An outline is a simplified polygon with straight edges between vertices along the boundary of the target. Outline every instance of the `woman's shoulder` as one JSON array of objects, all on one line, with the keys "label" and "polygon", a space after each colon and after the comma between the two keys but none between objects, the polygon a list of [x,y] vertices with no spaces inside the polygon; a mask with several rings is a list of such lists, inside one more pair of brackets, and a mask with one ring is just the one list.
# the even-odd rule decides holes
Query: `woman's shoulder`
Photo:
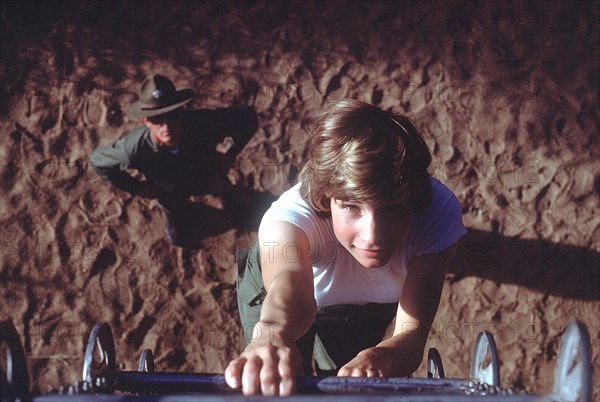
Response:
[{"label": "woman's shoulder", "polygon": [[300,185],[298,183],[280,195],[278,199],[272,203],[271,207],[267,210],[262,219],[261,225],[271,221],[284,221],[289,222],[302,229],[311,241],[323,241],[324,238],[329,238],[331,230],[329,227],[331,224],[330,220],[317,213],[301,196],[299,192]]},{"label": "woman's shoulder", "polygon": [[461,209],[458,199],[455,195],[452,190],[439,180],[431,176],[432,194],[432,198],[430,204],[422,210],[416,213],[416,216],[422,218],[433,218],[437,215],[448,212],[448,209],[457,210]]},{"label": "woman's shoulder", "polygon": [[432,178],[432,201],[425,209],[416,213],[414,217],[409,238],[409,242],[419,245],[422,250],[416,255],[436,250],[442,250],[457,241],[466,231],[462,221],[462,208],[457,198],[452,191],[439,180]]},{"label": "woman's shoulder", "polygon": [[271,208],[277,208],[285,210],[294,211],[298,211],[308,215],[316,214],[316,211],[304,200],[300,194],[300,185],[299,183],[282,193],[276,201],[274,201]]},{"label": "woman's shoulder", "polygon": [[450,199],[457,199],[452,190],[449,188],[438,179],[431,177],[432,191],[432,204],[447,201]]}]

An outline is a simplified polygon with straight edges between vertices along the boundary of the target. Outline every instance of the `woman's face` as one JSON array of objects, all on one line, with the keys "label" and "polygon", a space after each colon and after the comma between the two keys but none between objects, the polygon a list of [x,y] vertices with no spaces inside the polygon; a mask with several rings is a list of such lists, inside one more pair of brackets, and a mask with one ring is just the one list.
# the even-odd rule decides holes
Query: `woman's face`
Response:
[{"label": "woman's face", "polygon": [[331,212],[334,232],[338,240],[353,256],[360,264],[367,268],[377,268],[383,266],[390,260],[410,226],[412,215],[410,208],[399,203],[391,202],[382,203],[349,201],[345,201],[331,198]]}]

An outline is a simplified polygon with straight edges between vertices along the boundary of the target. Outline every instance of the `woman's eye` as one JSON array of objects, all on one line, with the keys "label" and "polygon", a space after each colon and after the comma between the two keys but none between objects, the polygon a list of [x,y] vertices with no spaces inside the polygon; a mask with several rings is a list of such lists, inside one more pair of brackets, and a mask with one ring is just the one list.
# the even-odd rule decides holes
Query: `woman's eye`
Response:
[{"label": "woman's eye", "polygon": [[358,206],[349,204],[344,204],[342,205],[343,209],[344,209],[349,212],[357,212],[360,210]]}]

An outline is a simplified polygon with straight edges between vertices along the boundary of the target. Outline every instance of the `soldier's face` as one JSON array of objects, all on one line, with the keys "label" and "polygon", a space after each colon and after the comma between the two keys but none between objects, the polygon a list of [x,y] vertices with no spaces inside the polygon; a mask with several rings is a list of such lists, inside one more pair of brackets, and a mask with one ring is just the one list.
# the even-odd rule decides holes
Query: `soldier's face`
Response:
[{"label": "soldier's face", "polygon": [[150,130],[151,136],[155,143],[160,146],[165,146],[168,148],[177,148],[181,140],[182,136],[181,113],[178,109],[164,114],[148,117],[144,117],[144,123]]}]

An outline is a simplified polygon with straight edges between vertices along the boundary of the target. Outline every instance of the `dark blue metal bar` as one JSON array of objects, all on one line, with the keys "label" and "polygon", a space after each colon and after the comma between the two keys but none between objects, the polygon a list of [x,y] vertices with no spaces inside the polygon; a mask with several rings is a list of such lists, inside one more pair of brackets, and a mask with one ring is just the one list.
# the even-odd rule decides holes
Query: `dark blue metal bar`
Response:
[{"label": "dark blue metal bar", "polygon": [[84,394],[76,395],[41,395],[25,401],[32,402],[261,402],[265,401],[306,402],[554,402],[558,400],[555,395],[501,395],[470,396],[455,394],[447,395],[442,393],[396,394],[391,393],[381,394],[324,394],[320,395],[310,394],[298,394],[283,398],[278,397],[250,396],[229,393],[221,394],[191,394],[176,393],[172,394],[150,395],[133,395],[129,394],[113,395]]},{"label": "dark blue metal bar", "polygon": [[[465,380],[451,379],[393,378],[336,377],[335,377],[304,376],[297,379],[297,393],[323,394],[352,393],[374,392],[379,393],[409,393],[422,392],[451,394],[456,393],[463,393],[458,388]],[[224,392],[239,392],[230,388],[226,383],[224,376],[220,374],[152,372],[122,371],[111,371],[103,374],[101,378],[107,391],[125,391],[139,393],[156,393],[191,392],[207,393]]]}]

